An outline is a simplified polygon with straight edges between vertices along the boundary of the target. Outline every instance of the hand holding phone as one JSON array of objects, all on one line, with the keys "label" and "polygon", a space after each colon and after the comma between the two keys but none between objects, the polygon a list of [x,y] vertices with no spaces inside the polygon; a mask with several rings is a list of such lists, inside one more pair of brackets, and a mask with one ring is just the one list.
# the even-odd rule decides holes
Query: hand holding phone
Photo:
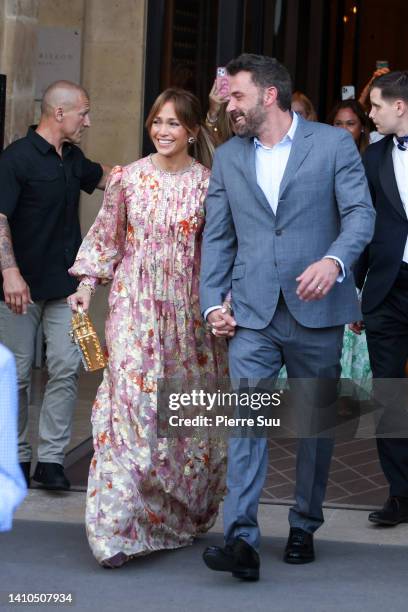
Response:
[{"label": "hand holding phone", "polygon": [[225,98],[229,97],[229,81],[226,69],[225,67],[218,67],[216,75],[216,83],[217,93],[220,98]]}]

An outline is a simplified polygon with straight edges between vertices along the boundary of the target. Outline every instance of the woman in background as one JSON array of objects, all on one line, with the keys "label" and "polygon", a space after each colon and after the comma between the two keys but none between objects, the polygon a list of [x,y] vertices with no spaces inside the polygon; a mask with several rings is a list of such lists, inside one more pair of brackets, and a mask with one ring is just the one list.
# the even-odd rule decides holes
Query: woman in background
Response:
[{"label": "woman in background", "polygon": [[[353,413],[349,398],[356,399],[354,392],[346,382],[350,380],[359,385],[365,392],[359,394],[359,399],[366,399],[371,383],[372,378],[365,332],[357,334],[346,326],[343,338],[343,348],[341,360],[342,371],[341,375],[342,379],[347,379],[342,383],[339,414],[346,417]],[[332,110],[327,121],[334,126],[343,128],[350,132],[361,155],[369,144],[370,124],[369,119],[362,106],[358,101],[350,99],[339,102]]]},{"label": "woman in background", "polygon": [[100,212],[83,242],[70,273],[81,279],[77,292],[67,299],[74,311],[80,306],[87,310],[95,286],[112,281],[106,330],[109,361],[93,407],[92,417],[94,446],[87,491],[86,524],[89,542],[96,559],[105,567],[119,567],[132,557],[163,549],[172,549],[190,544],[196,535],[209,529],[214,523],[224,491],[225,451],[223,443],[206,439],[157,438],[157,379],[196,380],[200,378],[215,380],[227,373],[226,342],[208,334],[201,317],[198,294],[201,235],[204,223],[204,200],[208,186],[212,156],[211,142],[201,122],[201,108],[194,94],[174,87],[164,91],[155,101],[145,124],[157,152],[126,166],[113,168]]},{"label": "woman in background", "polygon": [[303,119],[311,121],[318,121],[317,114],[311,101],[305,94],[299,91],[294,91],[292,96],[291,110],[303,117]]},{"label": "woman in background", "polygon": [[361,104],[355,100],[352,99],[339,102],[331,111],[328,118],[328,123],[334,126],[343,128],[350,132],[361,155],[362,155],[369,144],[370,126],[370,121]]}]

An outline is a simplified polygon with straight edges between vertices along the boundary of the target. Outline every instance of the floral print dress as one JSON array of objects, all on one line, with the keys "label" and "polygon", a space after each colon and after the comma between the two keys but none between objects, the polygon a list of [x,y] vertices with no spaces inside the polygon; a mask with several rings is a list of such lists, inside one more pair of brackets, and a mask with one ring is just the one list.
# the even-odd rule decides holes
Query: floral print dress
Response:
[{"label": "floral print dress", "polygon": [[357,386],[358,391],[356,399],[364,400],[369,398],[372,387],[372,374],[370,366],[369,356],[365,331],[362,331],[361,335],[357,335],[346,326],[343,338],[343,347],[341,361],[342,372],[341,375],[344,380],[341,391],[342,396],[354,396],[354,392],[347,382],[349,380],[353,381]]},{"label": "floral print dress", "polygon": [[214,523],[223,494],[226,459],[224,444],[215,440],[158,438],[156,433],[157,415],[157,379],[161,377],[214,377],[227,375],[226,342],[211,335],[206,330],[200,313],[198,294],[201,234],[204,223],[204,201],[211,172],[196,161],[185,171],[173,174],[159,170],[148,156],[125,167],[115,167],[110,176],[101,210],[83,242],[70,273],[95,284],[113,281],[109,297],[109,314],[106,323],[106,339],[109,361],[92,410],[94,453],[90,468],[86,507],[86,528],[91,549],[99,563],[120,554],[128,557],[161,549],[172,549],[190,544],[196,534],[208,530]]}]

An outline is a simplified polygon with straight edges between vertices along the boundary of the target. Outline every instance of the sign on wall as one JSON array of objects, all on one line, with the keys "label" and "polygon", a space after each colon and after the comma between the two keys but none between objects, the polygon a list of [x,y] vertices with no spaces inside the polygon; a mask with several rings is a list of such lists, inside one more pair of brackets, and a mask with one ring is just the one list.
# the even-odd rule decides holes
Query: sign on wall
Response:
[{"label": "sign on wall", "polygon": [[52,82],[62,79],[80,83],[81,53],[81,34],[80,30],[72,28],[52,27],[38,27],[38,52],[36,82],[36,100],[40,100],[45,90]]}]

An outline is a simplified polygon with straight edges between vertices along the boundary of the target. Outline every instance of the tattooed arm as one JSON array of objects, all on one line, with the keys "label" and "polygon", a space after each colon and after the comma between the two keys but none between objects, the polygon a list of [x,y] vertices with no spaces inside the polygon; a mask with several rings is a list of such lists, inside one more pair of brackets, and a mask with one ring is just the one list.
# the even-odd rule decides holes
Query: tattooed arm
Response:
[{"label": "tattooed arm", "polygon": [[0,213],[0,270],[3,277],[3,286],[5,301],[10,310],[16,314],[25,314],[27,311],[27,304],[32,302],[29,288],[21,275],[16,262],[13,249],[9,224],[6,216]]},{"label": "tattooed arm", "polygon": [[0,213],[0,269],[2,272],[6,269],[11,268],[18,268],[14,255],[12,243],[11,234],[7,218],[6,216]]}]

